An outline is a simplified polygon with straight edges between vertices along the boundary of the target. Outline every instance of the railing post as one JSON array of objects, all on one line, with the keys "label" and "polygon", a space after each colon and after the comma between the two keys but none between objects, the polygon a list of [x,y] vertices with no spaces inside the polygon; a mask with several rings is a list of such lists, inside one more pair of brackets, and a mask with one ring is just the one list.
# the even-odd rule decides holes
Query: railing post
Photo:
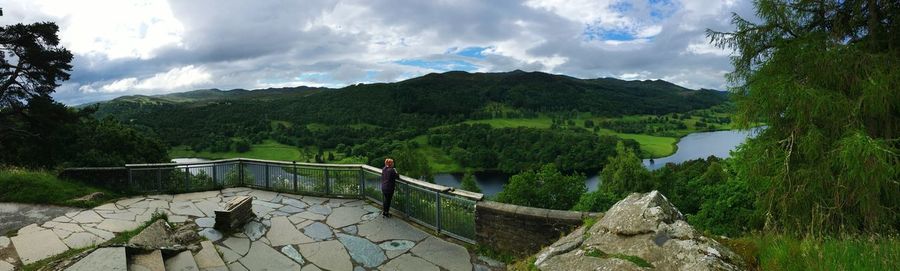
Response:
[{"label": "railing post", "polygon": [[162,169],[163,168],[159,167],[157,169],[157,184],[158,188],[157,191],[162,191],[162,184],[161,175]]},{"label": "railing post", "polygon": [[326,195],[331,195],[331,184],[327,167],[325,167],[323,168],[324,172],[325,187],[325,191]]},{"label": "railing post", "polygon": [[190,175],[189,166],[185,166],[185,186],[184,191],[190,191]]},{"label": "railing post", "polygon": [[134,189],[133,180],[133,173],[131,168],[127,168],[128,172],[128,183],[129,187],[128,188],[129,190]]},{"label": "railing post", "polygon": [[[212,173],[213,181],[214,185],[218,186],[219,184],[218,180],[217,179],[217,165],[218,164],[214,163],[212,165]],[[224,187],[224,181],[222,186]]]},{"label": "railing post", "polygon": [[269,177],[269,164],[266,162],[264,162],[265,168],[265,188],[268,189],[269,189],[270,182]]},{"label": "railing post", "polygon": [[404,199],[403,202],[404,216],[409,219],[410,213],[410,203],[412,200],[410,197],[410,187],[408,184],[404,186],[404,188],[401,193],[402,194]]},{"label": "railing post", "polygon": [[239,180],[239,186],[244,186],[244,172],[243,161],[239,159],[238,162]]},{"label": "railing post", "polygon": [[365,173],[363,168],[361,166],[359,169],[359,194],[361,197],[361,198],[365,199]]},{"label": "railing post", "polygon": [[298,192],[298,183],[297,168],[296,161],[292,161],[293,165],[293,190],[294,192]]},{"label": "railing post", "polygon": [[441,201],[440,192],[435,192],[435,202],[436,206],[435,211],[436,209],[435,218],[435,225],[438,233],[441,233],[442,228],[441,221]]}]

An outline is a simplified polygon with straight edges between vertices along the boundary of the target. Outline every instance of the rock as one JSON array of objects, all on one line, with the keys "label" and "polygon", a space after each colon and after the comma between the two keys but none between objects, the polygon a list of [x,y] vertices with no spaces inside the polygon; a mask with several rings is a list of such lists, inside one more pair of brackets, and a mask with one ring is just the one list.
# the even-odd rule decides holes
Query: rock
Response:
[{"label": "rock", "polygon": [[250,240],[254,241],[258,240],[265,235],[266,231],[266,227],[261,223],[254,221],[252,221],[245,224],[243,233],[248,236]]},{"label": "rock", "polygon": [[287,245],[289,246],[284,246],[281,250],[281,252],[298,263],[302,265],[306,263],[305,262],[302,256],[299,251],[298,251],[291,245]]},{"label": "rock", "polygon": [[322,223],[318,222],[315,222],[303,228],[306,235],[316,240],[316,241],[320,241],[328,239],[332,237],[333,233],[330,227]]},{"label": "rock", "polygon": [[11,264],[5,261],[0,261],[0,271],[12,271],[16,270],[14,265]]},{"label": "rock", "polygon": [[601,227],[613,233],[621,235],[634,235],[652,232],[656,230],[660,223],[672,223],[676,220],[684,220],[683,215],[661,194],[655,191],[643,195],[634,193],[612,206],[597,224]]},{"label": "rock", "polygon": [[8,247],[10,243],[11,242],[9,238],[5,236],[0,236],[0,250],[4,249]]},{"label": "rock", "polygon": [[682,214],[660,193],[654,191],[646,194],[632,194],[616,204],[590,229],[580,228],[539,252],[535,264],[540,270],[645,270],[636,262],[616,255],[623,255],[637,257],[659,270],[741,270],[744,266],[743,261],[735,254],[714,240],[703,236],[686,223]]},{"label": "rock", "polygon": [[326,205],[313,205],[308,208],[308,212],[309,211],[313,213],[321,215],[326,216],[332,213],[332,208]]},{"label": "rock", "polygon": [[76,198],[71,201],[82,201],[80,202],[88,201],[92,201],[97,200],[105,196],[105,194],[101,192],[94,192],[87,195],[77,198]]},{"label": "rock", "polygon": [[361,264],[368,268],[373,268],[382,264],[387,259],[382,249],[373,243],[365,239],[358,237],[342,234],[338,234],[337,237],[340,242],[346,247],[350,255],[356,262]]},{"label": "rock", "polygon": [[223,236],[223,234],[217,230],[216,230],[212,228],[205,228],[198,233],[199,235],[204,237],[213,242],[220,240]]},{"label": "rock", "polygon": [[176,243],[171,239],[172,232],[168,225],[162,220],[157,220],[151,224],[138,234],[136,236],[132,237],[128,244],[134,246],[139,246],[147,248],[161,248],[174,246]]},{"label": "rock", "polygon": [[199,227],[204,228],[211,228],[213,227],[215,223],[215,218],[205,217],[203,218],[199,218],[195,220],[195,222]]},{"label": "rock", "polygon": [[357,234],[358,228],[357,230],[357,226],[353,225],[354,226],[348,226],[341,229],[342,231],[353,235]]},{"label": "rock", "polygon": [[172,240],[176,243],[184,245],[195,243],[200,239],[200,235],[198,235],[196,225],[192,223],[186,223],[179,226],[174,231],[172,235]]}]

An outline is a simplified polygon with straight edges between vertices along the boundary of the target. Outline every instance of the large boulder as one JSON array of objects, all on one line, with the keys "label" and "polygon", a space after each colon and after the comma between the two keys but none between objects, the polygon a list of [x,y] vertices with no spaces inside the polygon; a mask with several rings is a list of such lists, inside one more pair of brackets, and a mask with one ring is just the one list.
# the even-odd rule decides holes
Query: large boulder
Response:
[{"label": "large boulder", "polygon": [[696,231],[684,221],[684,217],[663,195],[656,191],[643,194],[634,193],[614,205],[599,221],[589,228],[580,228],[544,249],[538,254],[535,264],[540,270],[642,270],[655,268],[661,270],[742,270],[744,265],[740,257],[714,240],[706,237]]}]

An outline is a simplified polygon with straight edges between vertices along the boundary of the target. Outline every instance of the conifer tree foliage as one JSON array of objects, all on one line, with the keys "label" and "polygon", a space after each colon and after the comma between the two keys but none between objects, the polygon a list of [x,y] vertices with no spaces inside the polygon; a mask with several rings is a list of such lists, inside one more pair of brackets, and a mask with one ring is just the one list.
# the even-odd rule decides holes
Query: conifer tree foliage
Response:
[{"label": "conifer tree foliage", "polygon": [[759,23],[734,15],[732,21],[736,28],[735,32],[708,31],[708,35],[716,46],[734,49],[732,60],[735,70],[727,76],[737,108],[736,121],[746,126],[755,121],[765,122],[769,127],[735,153],[735,176],[747,181],[759,200],[757,206],[764,210],[767,228],[796,233],[818,234],[822,233],[895,231],[900,229],[900,170],[897,165],[900,154],[900,71],[900,2],[872,0],[760,0],[755,2]]},{"label": "conifer tree foliage", "polygon": [[19,24],[0,27],[0,109],[10,107],[20,107],[24,101],[35,97],[46,96],[53,92],[58,85],[57,80],[63,81],[69,79],[69,73],[73,56],[67,49],[59,46],[58,27],[54,22],[40,22],[31,24]]}]

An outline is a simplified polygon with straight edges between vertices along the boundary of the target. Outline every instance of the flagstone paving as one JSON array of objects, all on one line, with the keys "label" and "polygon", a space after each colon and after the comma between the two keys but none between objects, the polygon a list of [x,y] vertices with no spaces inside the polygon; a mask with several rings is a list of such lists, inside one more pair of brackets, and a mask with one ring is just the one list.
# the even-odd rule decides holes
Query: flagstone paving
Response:
[{"label": "flagstone paving", "polygon": [[[202,244],[203,249],[194,258],[200,257],[197,263],[200,269],[260,270],[473,270],[472,259],[464,247],[430,235],[398,218],[384,218],[379,215],[380,209],[361,200],[324,198],[284,194],[247,188],[230,188],[222,190],[172,195],[157,195],[128,198],[87,210],[72,211],[44,223],[25,226],[11,240],[0,236],[0,251],[14,249],[16,255],[10,259],[0,258],[0,269],[38,261],[70,249],[86,247],[108,241],[118,233],[136,228],[150,220],[154,213],[167,213],[170,224],[192,221],[198,225],[198,233],[209,239]],[[252,208],[257,217],[247,223],[242,231],[225,235],[213,229],[215,210],[223,207],[226,201],[238,195],[249,195],[254,197]],[[178,259],[168,259],[166,266],[182,264]]]}]

